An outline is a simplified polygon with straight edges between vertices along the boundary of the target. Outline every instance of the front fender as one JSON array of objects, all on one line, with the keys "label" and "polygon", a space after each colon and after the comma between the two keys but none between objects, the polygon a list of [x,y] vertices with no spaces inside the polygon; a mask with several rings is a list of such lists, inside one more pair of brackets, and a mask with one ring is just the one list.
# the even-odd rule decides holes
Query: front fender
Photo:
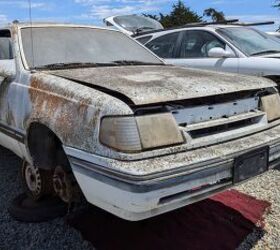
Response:
[{"label": "front fender", "polygon": [[100,119],[106,115],[129,115],[133,114],[132,110],[124,103],[117,99],[101,92],[68,80],[50,75],[40,73],[32,76],[30,82],[29,95],[31,106],[31,110],[29,118],[25,122],[26,131],[32,122],[37,122],[47,127],[54,132],[63,144],[63,145],[72,147],[97,154],[109,156],[115,153],[110,150],[99,143],[99,133]]}]

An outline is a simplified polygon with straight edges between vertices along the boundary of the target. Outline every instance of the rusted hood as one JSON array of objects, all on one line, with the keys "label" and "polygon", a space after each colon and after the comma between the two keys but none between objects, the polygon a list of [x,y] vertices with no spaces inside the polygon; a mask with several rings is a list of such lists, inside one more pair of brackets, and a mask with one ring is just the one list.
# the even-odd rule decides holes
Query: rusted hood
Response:
[{"label": "rusted hood", "polygon": [[221,73],[191,69],[182,68],[171,66],[124,66],[120,67],[110,67],[90,68],[52,71],[46,72],[54,75],[87,84],[87,86],[108,91],[109,90],[119,93],[131,100],[134,104],[139,105],[197,98],[241,91],[258,89],[267,87],[276,86],[273,82],[265,79],[255,77]]}]

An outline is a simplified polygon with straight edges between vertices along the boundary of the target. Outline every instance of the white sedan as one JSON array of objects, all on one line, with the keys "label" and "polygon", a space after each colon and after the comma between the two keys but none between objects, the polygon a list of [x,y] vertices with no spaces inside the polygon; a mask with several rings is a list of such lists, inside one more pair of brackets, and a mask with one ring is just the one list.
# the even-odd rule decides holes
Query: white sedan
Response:
[{"label": "white sedan", "polygon": [[[114,26],[126,33],[131,35],[137,40],[146,46],[157,55],[165,59],[168,63],[181,66],[229,72],[259,76],[264,76],[280,82],[280,41],[265,33],[247,26],[237,25],[205,25],[201,24],[171,29],[165,29],[154,30],[154,23],[151,27],[147,26],[147,22],[144,17],[138,18],[137,27],[134,25],[129,26],[129,23],[133,24],[136,18],[135,14],[130,16],[125,16],[125,26],[121,16],[106,18],[106,24]],[[133,27],[137,28],[133,31]],[[143,25],[140,21],[143,20]]]},{"label": "white sedan", "polygon": [[267,32],[267,34],[268,34],[279,39],[280,39],[280,32]]}]

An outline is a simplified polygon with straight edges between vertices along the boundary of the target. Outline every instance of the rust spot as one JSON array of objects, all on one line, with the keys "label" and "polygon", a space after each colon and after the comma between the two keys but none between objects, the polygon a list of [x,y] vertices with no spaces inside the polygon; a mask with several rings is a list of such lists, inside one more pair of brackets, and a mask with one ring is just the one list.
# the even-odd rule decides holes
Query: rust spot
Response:
[{"label": "rust spot", "polygon": [[[89,103],[88,99],[83,100],[80,102],[78,102],[71,100],[72,94],[67,92],[67,88],[63,90],[62,95],[59,94],[59,91],[55,91],[54,87],[49,83],[44,82],[40,79],[36,77],[32,77],[29,92],[30,98],[32,105],[32,116],[39,118],[43,120],[49,124],[51,128],[54,128],[55,132],[59,134],[59,136],[63,138],[64,142],[78,143],[78,141],[84,141],[91,135],[95,121],[92,120],[88,121],[87,119],[87,115]],[[87,127],[90,129],[83,129]]]}]

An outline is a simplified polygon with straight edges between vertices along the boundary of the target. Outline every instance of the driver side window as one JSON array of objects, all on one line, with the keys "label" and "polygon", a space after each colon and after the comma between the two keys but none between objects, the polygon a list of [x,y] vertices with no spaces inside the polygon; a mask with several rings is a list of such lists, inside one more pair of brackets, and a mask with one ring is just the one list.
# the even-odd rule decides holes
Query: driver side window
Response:
[{"label": "driver side window", "polygon": [[163,58],[174,58],[175,55],[174,55],[178,38],[180,32],[174,32],[160,37],[150,42],[146,45],[148,49],[149,49],[160,57]]},{"label": "driver side window", "polygon": [[226,44],[220,40],[215,36],[208,32],[204,31],[191,30],[189,31],[185,31],[184,34],[181,46],[180,54],[180,58],[208,58],[208,52],[213,48],[221,48],[226,49]]},{"label": "driver side window", "polygon": [[0,30],[0,60],[8,60],[13,59],[13,53],[11,39],[10,31],[8,30]]}]

